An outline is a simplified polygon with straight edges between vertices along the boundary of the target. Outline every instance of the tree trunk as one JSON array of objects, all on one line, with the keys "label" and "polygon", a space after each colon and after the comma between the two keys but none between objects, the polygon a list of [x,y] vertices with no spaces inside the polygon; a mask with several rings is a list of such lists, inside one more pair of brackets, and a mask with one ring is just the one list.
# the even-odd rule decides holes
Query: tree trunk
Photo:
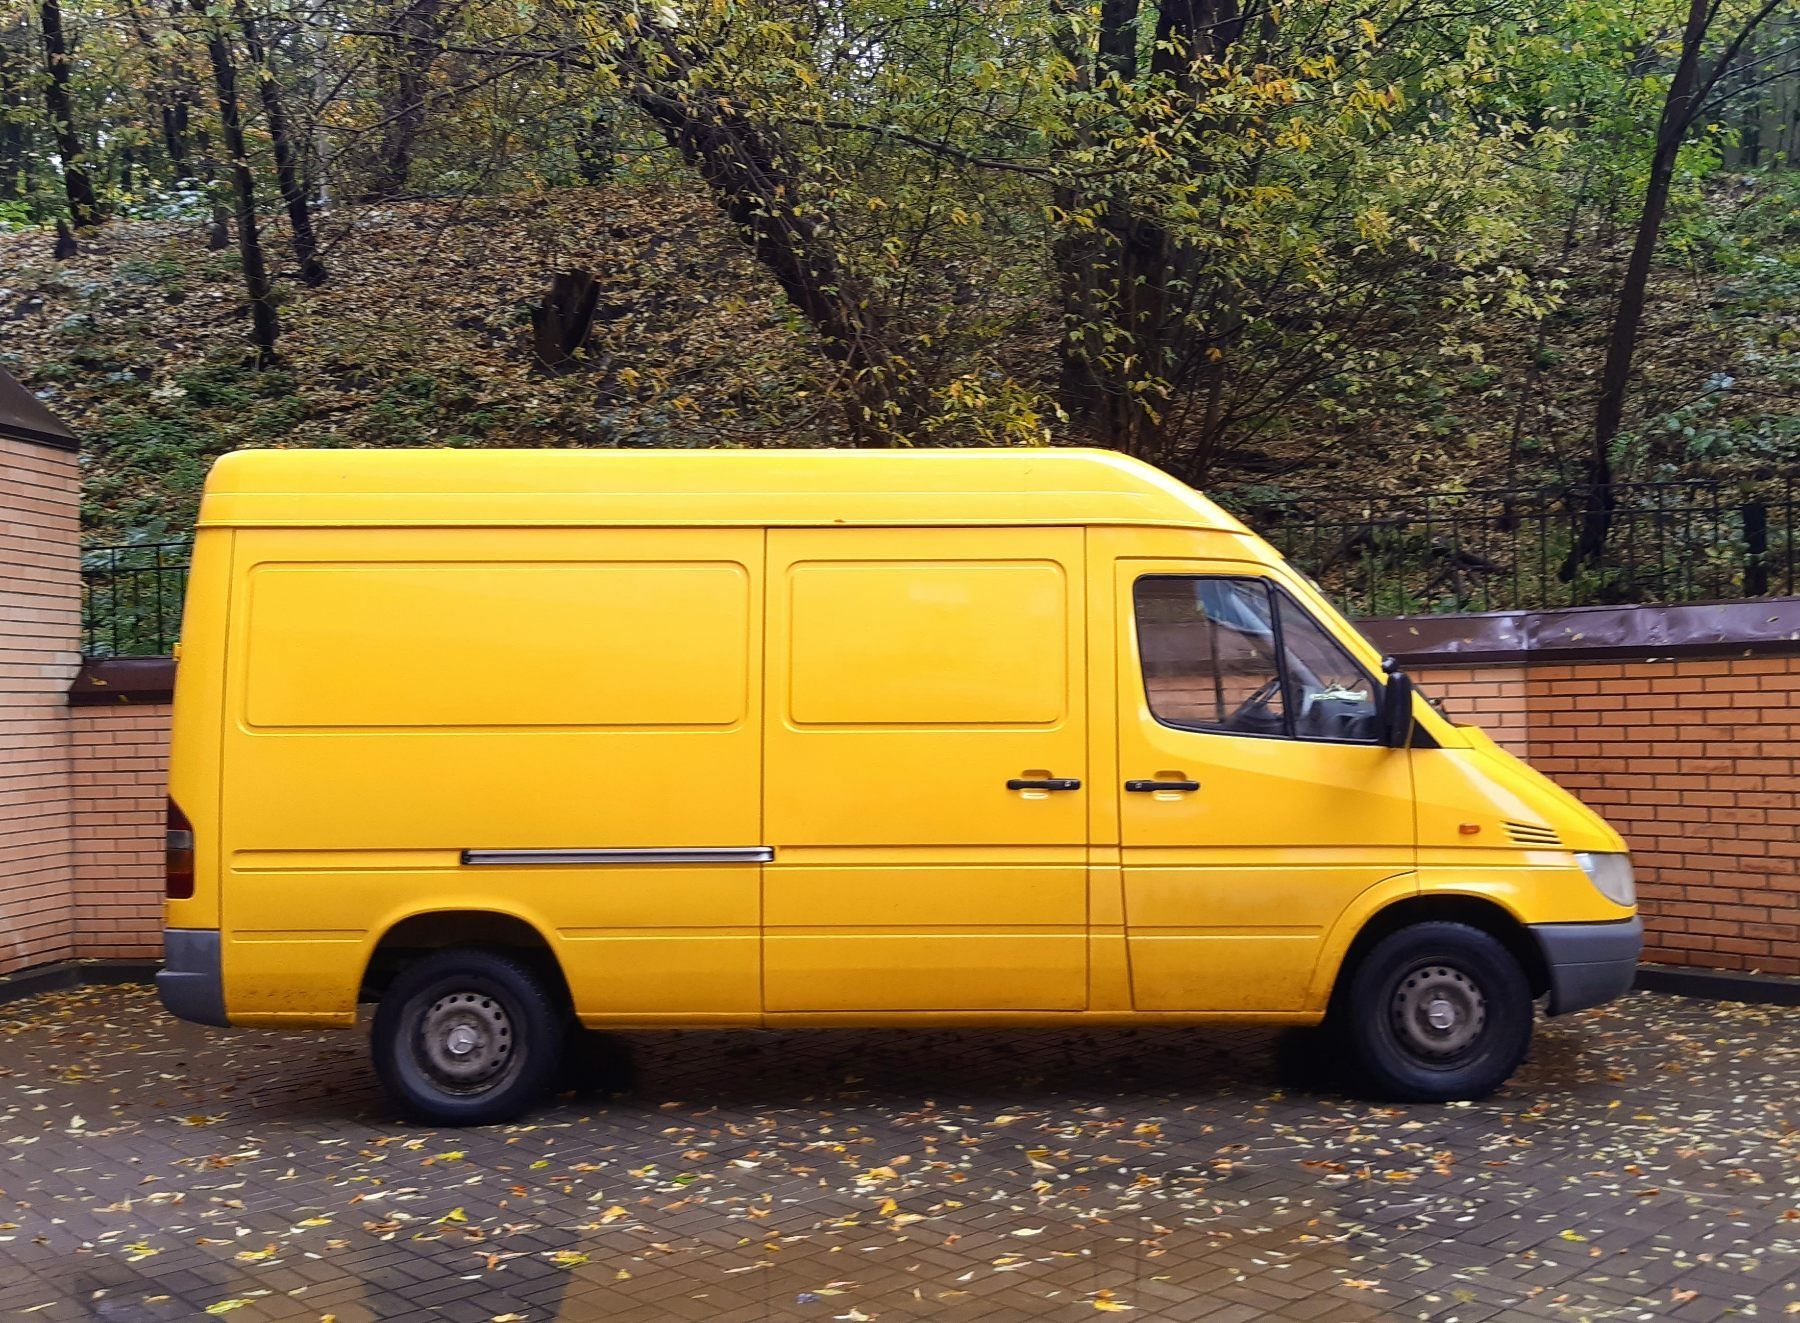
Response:
[{"label": "tree trunk", "polygon": [[42,40],[48,75],[44,91],[45,104],[61,161],[62,176],[73,225],[77,228],[98,224],[101,217],[79,136],[74,126],[70,81],[70,55],[63,27],[59,0],[40,0]]},{"label": "tree trunk", "polygon": [[278,84],[252,17],[242,0],[234,0],[234,7],[257,82],[272,146],[278,184],[290,221],[293,248],[302,281],[309,286],[321,285],[328,275],[320,258],[310,209],[296,160],[294,146]]},{"label": "tree trunk", "polygon": [[820,218],[803,210],[801,181],[776,130],[753,123],[723,98],[688,80],[695,71],[672,35],[645,20],[642,40],[656,45],[655,54],[668,64],[650,73],[635,56],[624,56],[620,67],[633,100],[697,170],[723,212],[791,302],[817,331],[825,354],[840,365],[847,392],[846,414],[851,436],[859,446],[910,445],[924,406],[915,371],[897,347],[899,333],[883,314],[877,294],[844,267]]},{"label": "tree trunk", "polygon": [[25,56],[27,29],[22,25],[0,35],[0,199],[11,200],[29,196],[30,155],[26,121],[23,111],[29,96],[28,75]]},{"label": "tree trunk", "polygon": [[410,179],[417,139],[424,123],[426,84],[437,55],[435,44],[442,36],[441,17],[445,0],[409,0],[394,18],[393,27],[398,36],[394,53],[396,63],[391,72],[392,81],[383,99],[385,125],[368,196],[373,200],[395,197],[405,192]]},{"label": "tree trunk", "polygon": [[618,136],[612,110],[604,109],[590,115],[588,130],[576,143],[576,168],[583,182],[591,186],[597,186],[610,182],[616,173],[617,163]]},{"label": "tree trunk", "polygon": [[273,302],[256,209],[254,178],[247,154],[237,90],[237,75],[233,51],[222,23],[208,15],[207,0],[190,0],[191,7],[204,23],[209,60],[213,71],[221,128],[229,161],[241,263],[252,320],[252,338],[259,367],[274,361],[281,326]]},{"label": "tree trunk", "polygon": [[139,6],[132,0],[126,0],[126,11],[136,41],[143,53],[151,73],[149,94],[157,109],[161,139],[174,180],[191,179],[193,172],[189,159],[188,128],[190,96],[172,72]]},{"label": "tree trunk", "polygon": [[213,155],[210,135],[203,127],[194,133],[198,178],[204,190],[209,209],[209,220],[207,228],[207,246],[209,251],[220,251],[231,245],[230,224],[230,211],[220,191],[221,172]]},{"label": "tree trunk", "polygon": [[1767,0],[1745,19],[1706,74],[1700,71],[1700,53],[1717,12],[1718,0],[1691,0],[1679,57],[1658,123],[1649,179],[1626,272],[1619,291],[1601,383],[1584,486],[1584,506],[1575,543],[1560,572],[1563,579],[1571,579],[1582,564],[1597,565],[1603,557],[1616,504],[1610,448],[1619,431],[1656,248],[1681,145],[1715,87],[1735,68],[1741,53],[1761,25],[1785,0]]},{"label": "tree trunk", "polygon": [[1597,565],[1603,557],[1617,503],[1610,450],[1620,427],[1655,254],[1679,152],[1694,113],[1699,81],[1699,56],[1714,11],[1708,0],[1691,0],[1680,56],[1670,83],[1657,128],[1649,178],[1626,271],[1619,291],[1602,375],[1588,460],[1583,475],[1583,508],[1575,544],[1560,574],[1570,580],[1580,565]]},{"label": "tree trunk", "polygon": [[560,375],[574,371],[582,365],[581,355],[592,328],[597,307],[599,288],[590,272],[569,269],[556,275],[543,302],[532,307],[533,333],[533,355],[537,364],[546,371]]},{"label": "tree trunk", "polygon": [[175,180],[193,178],[193,168],[188,156],[188,104],[183,100],[163,104],[159,109],[162,140]]},{"label": "tree trunk", "polygon": [[[1172,409],[1179,384],[1199,374],[1206,399],[1200,434],[1188,448],[1187,470],[1205,473],[1223,420],[1223,373],[1218,361],[1196,353],[1195,334],[1178,309],[1177,290],[1193,278],[1192,261],[1161,222],[1123,197],[1070,185],[1059,188],[1054,204],[1065,214],[1088,213],[1094,226],[1066,226],[1055,247],[1065,321],[1059,394],[1065,413],[1100,443],[1139,457],[1167,461],[1171,442]],[[1193,95],[1195,60],[1220,55],[1238,39],[1244,22],[1238,0],[1161,0],[1156,12],[1149,73],[1171,79],[1183,95]],[[1090,54],[1074,48],[1076,25],[1064,24],[1060,40],[1076,74],[1074,91],[1106,93],[1111,82],[1131,83],[1140,75],[1140,7],[1136,0],[1103,0]]]}]

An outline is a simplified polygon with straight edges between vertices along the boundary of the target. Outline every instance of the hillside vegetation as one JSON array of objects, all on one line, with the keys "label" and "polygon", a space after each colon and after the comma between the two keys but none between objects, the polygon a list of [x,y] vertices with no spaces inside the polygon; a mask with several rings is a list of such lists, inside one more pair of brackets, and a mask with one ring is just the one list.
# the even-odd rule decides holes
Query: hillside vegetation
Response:
[{"label": "hillside vegetation", "polygon": [[83,433],[89,537],[100,542],[183,536],[209,459],[241,446],[1107,445],[1249,500],[1296,492],[1565,484],[1585,492],[1625,479],[1792,471],[1800,455],[1800,171],[1800,18],[1790,0],[1688,6],[1414,0],[1357,7],[1312,0],[1252,13],[1232,3],[891,0],[682,4],[272,0],[222,5],[40,0],[0,41],[0,360]]}]

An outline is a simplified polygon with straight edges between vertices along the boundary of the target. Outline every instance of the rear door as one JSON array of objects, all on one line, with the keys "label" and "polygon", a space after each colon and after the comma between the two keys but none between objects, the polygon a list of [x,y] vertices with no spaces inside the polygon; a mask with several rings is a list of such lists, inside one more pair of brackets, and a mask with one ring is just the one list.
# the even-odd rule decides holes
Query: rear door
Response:
[{"label": "rear door", "polygon": [[529,920],[559,951],[579,1012],[596,1019],[760,1018],[761,529],[264,529],[239,532],[223,753],[226,974],[233,1016],[350,1013],[368,946],[396,920],[442,910],[498,911]]},{"label": "rear door", "polygon": [[769,1012],[1077,1010],[1087,1005],[1086,902],[1087,785],[1081,529],[773,529],[769,535],[764,834],[777,853],[765,872],[764,1000]]}]

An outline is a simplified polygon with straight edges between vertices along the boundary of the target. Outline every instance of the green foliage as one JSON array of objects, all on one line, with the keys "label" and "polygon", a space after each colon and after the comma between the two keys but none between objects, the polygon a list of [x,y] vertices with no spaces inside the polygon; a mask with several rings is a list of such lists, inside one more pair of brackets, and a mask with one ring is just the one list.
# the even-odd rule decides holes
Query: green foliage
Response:
[{"label": "green foliage", "polygon": [[[557,0],[213,6],[239,70],[250,156],[285,333],[277,369],[245,363],[239,254],[202,247],[202,226],[227,197],[204,26],[188,6],[66,0],[77,127],[113,225],[59,268],[41,226],[65,214],[32,14],[1,24],[0,210],[8,291],[0,325],[32,385],[52,389],[91,439],[89,517],[96,527],[180,526],[210,458],[237,445],[445,445],[1104,444],[1144,455],[1195,481],[1305,486],[1564,477],[1580,451],[1620,267],[1642,196],[1686,6],[1585,0],[1372,0],[1354,9],[1308,0],[1252,10],[1204,0]],[[1625,476],[1792,465],[1800,449],[1789,407],[1800,368],[1800,187],[1763,119],[1793,91],[1778,75],[1793,16],[1756,44],[1679,156],[1631,414],[1614,450]],[[285,98],[304,194],[313,203],[332,281],[310,290],[290,270],[264,87]],[[601,287],[597,320],[564,377],[533,362],[530,320],[553,273],[591,271]],[[246,15],[267,49],[265,86],[251,70]],[[1750,2],[1725,0],[1722,34]]]}]

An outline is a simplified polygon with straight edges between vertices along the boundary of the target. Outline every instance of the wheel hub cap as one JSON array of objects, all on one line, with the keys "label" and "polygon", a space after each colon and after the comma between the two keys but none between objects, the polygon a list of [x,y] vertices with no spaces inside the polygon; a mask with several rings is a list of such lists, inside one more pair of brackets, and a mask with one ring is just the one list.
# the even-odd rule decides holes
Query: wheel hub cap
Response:
[{"label": "wheel hub cap", "polygon": [[478,1031],[467,1025],[458,1025],[446,1035],[446,1046],[451,1053],[459,1057],[465,1056],[480,1044],[481,1037]]},{"label": "wheel hub cap", "polygon": [[1465,1053],[1480,1037],[1486,1022],[1486,999],[1474,980],[1462,970],[1444,964],[1429,964],[1415,968],[1399,981],[1393,998],[1392,1013],[1395,1031],[1403,1046],[1418,1055],[1439,1060]]},{"label": "wheel hub cap", "polygon": [[504,1072],[514,1052],[513,1028],[504,1007],[494,998],[478,992],[454,992],[439,998],[426,1010],[420,1022],[418,1043],[422,1066],[441,1083],[457,1090],[481,1089]]}]

